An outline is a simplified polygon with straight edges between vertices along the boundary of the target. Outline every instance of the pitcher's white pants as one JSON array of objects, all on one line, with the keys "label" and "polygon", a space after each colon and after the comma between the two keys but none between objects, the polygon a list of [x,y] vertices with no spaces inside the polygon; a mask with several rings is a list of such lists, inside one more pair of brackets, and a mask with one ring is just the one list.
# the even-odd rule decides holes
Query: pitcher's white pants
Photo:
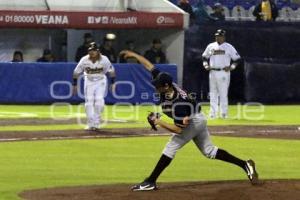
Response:
[{"label": "pitcher's white pants", "polygon": [[193,140],[195,144],[201,152],[204,155],[209,158],[214,159],[216,156],[218,149],[218,147],[213,145],[212,141],[210,139],[210,134],[207,127],[207,121],[205,117],[202,113],[199,113],[192,116],[191,116],[190,120],[190,124],[185,128],[183,128],[181,133],[179,134],[174,134],[163,150],[163,154],[169,157],[170,158],[174,158],[178,150],[180,149],[191,140]]},{"label": "pitcher's white pants", "polygon": [[217,117],[219,109],[218,108],[220,104],[220,111],[222,116],[227,116],[228,114],[228,92],[230,81],[230,72],[225,72],[224,70],[220,71],[215,71],[211,70],[209,74],[209,78],[210,98],[210,116],[213,117]]},{"label": "pitcher's white pants", "polygon": [[92,127],[98,128],[100,124],[101,116],[102,111],[103,113],[105,102],[104,104],[104,99],[106,88],[107,82],[106,78],[103,79],[98,81],[85,83],[84,89],[85,99],[85,108],[87,119],[87,125],[90,129]]}]

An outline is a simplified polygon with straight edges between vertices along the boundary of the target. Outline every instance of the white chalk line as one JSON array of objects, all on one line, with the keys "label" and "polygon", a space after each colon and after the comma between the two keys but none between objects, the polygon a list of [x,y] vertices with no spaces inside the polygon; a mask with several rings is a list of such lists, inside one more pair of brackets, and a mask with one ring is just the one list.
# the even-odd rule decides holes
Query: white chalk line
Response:
[{"label": "white chalk line", "polygon": [[151,134],[146,134],[128,135],[122,135],[118,134],[114,135],[102,135],[100,133],[97,135],[90,136],[92,135],[86,136],[61,136],[47,137],[41,138],[37,137],[27,138],[29,137],[19,138],[0,138],[0,142],[20,141],[32,141],[49,140],[59,140],[78,139],[86,139],[105,138],[121,138],[130,137],[149,136],[167,136],[171,134],[167,133]]},{"label": "white chalk line", "polygon": [[13,116],[16,117],[38,117],[38,114],[29,112],[16,112],[4,111],[0,111],[0,116],[3,117]]}]

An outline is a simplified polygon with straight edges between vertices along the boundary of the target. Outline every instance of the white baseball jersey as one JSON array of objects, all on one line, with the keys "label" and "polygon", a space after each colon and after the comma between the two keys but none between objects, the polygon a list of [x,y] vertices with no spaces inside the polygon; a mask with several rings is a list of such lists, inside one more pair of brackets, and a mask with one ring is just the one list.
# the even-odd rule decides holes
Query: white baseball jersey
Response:
[{"label": "white baseball jersey", "polygon": [[98,60],[94,63],[89,59],[89,55],[85,55],[87,56],[82,57],[78,64],[77,65],[74,71],[74,74],[82,74],[80,73],[84,72],[85,83],[87,84],[95,82],[106,78],[106,75],[104,75],[108,72],[114,71],[114,68],[109,60],[106,56],[102,55],[100,60]]},{"label": "white baseball jersey", "polygon": [[230,66],[230,61],[233,60],[235,61],[236,60],[240,59],[240,56],[234,47],[230,44],[226,42],[225,42],[220,45],[216,42],[214,42],[209,44],[202,55],[204,57],[208,59],[209,59],[210,65],[213,68],[222,68]]}]

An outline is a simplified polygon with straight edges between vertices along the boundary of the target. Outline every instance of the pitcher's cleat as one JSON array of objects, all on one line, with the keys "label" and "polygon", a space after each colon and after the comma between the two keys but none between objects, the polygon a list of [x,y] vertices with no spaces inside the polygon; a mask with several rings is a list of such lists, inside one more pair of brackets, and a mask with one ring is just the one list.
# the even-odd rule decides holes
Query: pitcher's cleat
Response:
[{"label": "pitcher's cleat", "polygon": [[94,131],[98,132],[102,129],[95,127],[87,127],[83,130],[90,131]]},{"label": "pitcher's cleat", "polygon": [[141,183],[136,185],[131,188],[132,191],[147,191],[156,190],[157,188],[156,183],[145,181]]},{"label": "pitcher's cleat", "polygon": [[100,128],[94,127],[93,126],[93,131],[100,132],[102,130]]},{"label": "pitcher's cleat", "polygon": [[255,166],[255,162],[252,160],[248,160],[247,159],[246,164],[245,168],[246,166],[247,175],[252,185],[257,185],[259,182],[258,173],[256,171]]},{"label": "pitcher's cleat", "polygon": [[94,129],[94,127],[87,127],[89,126],[85,127],[85,129],[83,130],[89,131],[93,131]]}]

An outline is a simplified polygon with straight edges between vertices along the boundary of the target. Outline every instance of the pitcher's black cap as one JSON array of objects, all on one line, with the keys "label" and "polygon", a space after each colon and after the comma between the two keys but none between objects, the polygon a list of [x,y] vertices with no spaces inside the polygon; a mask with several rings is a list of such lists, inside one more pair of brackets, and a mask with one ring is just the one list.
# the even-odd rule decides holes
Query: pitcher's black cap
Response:
[{"label": "pitcher's black cap", "polygon": [[152,80],[152,84],[157,88],[164,86],[166,85],[164,84],[168,84],[171,85],[173,80],[171,76],[167,73],[163,72],[160,72],[155,79]]}]

